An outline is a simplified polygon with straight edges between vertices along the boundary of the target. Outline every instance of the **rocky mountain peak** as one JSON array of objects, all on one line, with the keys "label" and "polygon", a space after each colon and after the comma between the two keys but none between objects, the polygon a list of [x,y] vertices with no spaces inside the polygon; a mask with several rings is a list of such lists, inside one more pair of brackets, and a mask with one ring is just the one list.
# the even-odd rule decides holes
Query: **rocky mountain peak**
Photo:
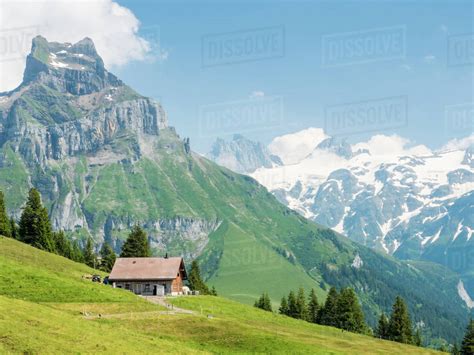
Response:
[{"label": "rocky mountain peak", "polygon": [[115,87],[124,85],[119,79],[105,69],[104,62],[97,52],[93,41],[87,37],[74,44],[68,43],[49,42],[43,36],[38,36],[33,39],[31,53],[28,55],[23,80],[23,85],[33,82],[39,82],[61,92],[66,92],[75,95],[83,95],[88,94],[102,90],[107,87]]}]

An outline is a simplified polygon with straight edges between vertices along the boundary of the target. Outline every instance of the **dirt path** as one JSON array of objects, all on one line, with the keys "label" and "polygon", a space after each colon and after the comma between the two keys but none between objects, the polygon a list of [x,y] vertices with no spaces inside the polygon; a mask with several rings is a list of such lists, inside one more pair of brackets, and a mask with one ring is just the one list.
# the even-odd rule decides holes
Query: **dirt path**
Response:
[{"label": "dirt path", "polygon": [[175,306],[167,302],[165,297],[151,296],[140,296],[152,303],[160,305],[165,307],[169,310],[161,311],[155,311],[133,312],[120,313],[108,314],[84,314],[84,318],[89,320],[98,319],[136,319],[145,318],[150,316],[161,315],[190,314],[196,314],[196,312],[189,310],[183,309]]}]

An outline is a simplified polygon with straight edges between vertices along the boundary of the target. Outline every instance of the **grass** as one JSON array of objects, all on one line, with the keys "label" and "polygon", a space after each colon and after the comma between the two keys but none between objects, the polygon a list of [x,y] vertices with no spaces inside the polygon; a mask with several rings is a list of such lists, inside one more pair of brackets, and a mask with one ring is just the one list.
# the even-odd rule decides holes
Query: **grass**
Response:
[{"label": "grass", "polygon": [[97,272],[84,265],[38,250],[14,240],[0,237],[0,353],[146,353],[157,352],[193,354],[198,353],[260,353],[365,354],[400,353],[421,354],[435,353],[428,350],[385,341],[341,331],[334,328],[320,326],[259,310],[221,297],[193,296],[167,299],[177,307],[193,310],[194,314],[169,313],[164,307],[149,303],[127,291],[93,283],[82,279],[82,275]]}]

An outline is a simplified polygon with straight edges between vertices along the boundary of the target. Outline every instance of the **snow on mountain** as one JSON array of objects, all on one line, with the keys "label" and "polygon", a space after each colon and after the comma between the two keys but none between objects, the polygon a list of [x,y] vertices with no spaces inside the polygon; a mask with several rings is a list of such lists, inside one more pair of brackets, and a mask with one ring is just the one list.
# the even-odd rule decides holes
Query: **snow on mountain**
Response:
[{"label": "snow on mountain", "polygon": [[[375,135],[367,141],[351,145],[326,135],[321,129],[312,128],[303,131],[275,138],[269,146],[269,150],[281,158],[283,165],[267,167],[262,166],[250,175],[266,187],[283,203],[311,220],[330,227],[357,242],[404,259],[422,259],[434,261],[447,265],[461,274],[470,270],[474,271],[474,262],[469,263],[465,245],[472,245],[474,253],[474,195],[473,136],[448,142],[440,151],[433,151],[422,145],[415,145],[400,136]],[[464,278],[466,287],[469,291],[474,292],[474,282]]]}]

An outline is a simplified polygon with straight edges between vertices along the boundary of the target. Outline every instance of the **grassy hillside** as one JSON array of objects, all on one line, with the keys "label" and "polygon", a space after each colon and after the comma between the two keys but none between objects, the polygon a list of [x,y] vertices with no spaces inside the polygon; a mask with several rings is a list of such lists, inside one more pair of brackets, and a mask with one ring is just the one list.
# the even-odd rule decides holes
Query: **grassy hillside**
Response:
[{"label": "grassy hillside", "polygon": [[[73,236],[82,237],[91,233],[96,236],[105,231],[105,238],[119,249],[130,225],[138,221],[145,226],[158,252],[173,255],[199,255],[203,273],[210,285],[215,285],[220,294],[251,305],[262,292],[268,292],[274,302],[279,302],[282,296],[300,287],[315,289],[322,300],[330,286],[353,287],[361,298],[368,322],[374,327],[381,311],[388,312],[396,296],[400,295],[407,300],[409,308],[416,322],[423,322],[426,326],[425,336],[442,337],[452,342],[463,334],[468,312],[456,289],[457,277],[454,273],[431,273],[408,262],[401,262],[356,244],[326,228],[314,224],[279,203],[266,189],[251,178],[231,172],[194,153],[187,153],[181,140],[172,129],[165,129],[148,147],[154,154],[145,154],[135,161],[126,159],[98,164],[95,156],[80,156],[55,162],[40,174],[23,163],[19,154],[8,149],[8,143],[3,146],[3,164],[0,153],[0,187],[6,191],[6,200],[12,207],[18,206],[18,192],[26,190],[24,179],[1,179],[2,173],[14,166],[18,176],[30,176],[53,211],[68,211],[70,215],[86,216],[88,227],[68,232]],[[220,226],[203,238],[194,238],[177,229],[168,235],[156,227],[161,222],[178,219],[214,224]],[[125,135],[116,138],[106,152],[127,155],[130,148],[137,144],[134,137]],[[364,263],[360,268],[351,267],[352,262],[358,254]],[[59,182],[57,191],[50,189]]]},{"label": "grassy hillside", "polygon": [[0,237],[0,353],[146,353],[162,351],[169,353],[275,353],[360,354],[377,353],[404,354],[427,354],[436,352],[340,331],[334,328],[319,326],[273,314],[218,297],[182,297],[168,300],[178,307],[194,311],[194,314],[183,314],[169,311],[160,306],[149,303],[125,290],[114,289],[81,279],[82,275],[94,272],[87,267],[52,254],[43,252],[13,240]]}]

